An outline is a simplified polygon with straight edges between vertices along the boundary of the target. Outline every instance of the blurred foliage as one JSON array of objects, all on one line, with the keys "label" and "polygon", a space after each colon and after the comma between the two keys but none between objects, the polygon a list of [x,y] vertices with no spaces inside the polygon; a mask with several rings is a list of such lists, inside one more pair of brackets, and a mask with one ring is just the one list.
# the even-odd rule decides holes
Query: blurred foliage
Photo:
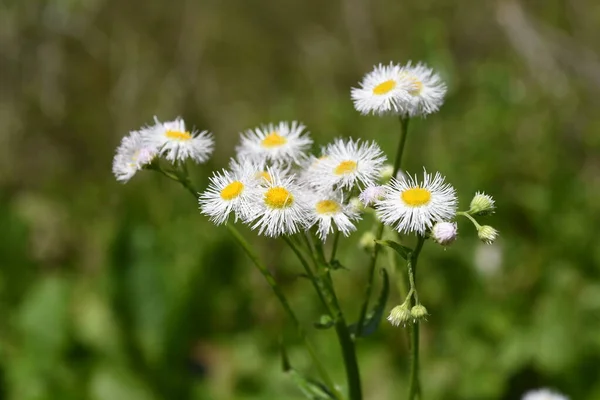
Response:
[{"label": "blurred foliage", "polygon": [[[310,372],[310,363],[265,282],[221,228],[215,228],[197,212],[195,201],[178,186],[150,173],[142,173],[123,187],[110,175],[112,154],[121,137],[156,116],[164,120],[180,115],[200,128],[216,132],[217,150],[210,164],[194,169],[196,185],[205,187],[210,170],[226,165],[239,132],[262,122],[297,119],[307,123],[318,145],[338,135],[376,139],[391,157],[397,141],[398,123],[392,118],[361,117],[353,109],[348,92],[375,63],[393,61],[422,60],[439,70],[449,84],[449,98],[439,114],[412,123],[405,165],[409,171],[441,170],[457,188],[464,207],[477,189],[495,196],[499,212],[487,221],[501,231],[501,239],[493,246],[480,245],[468,221],[460,221],[460,242],[446,250],[427,244],[419,269],[420,296],[432,315],[423,327],[423,389],[427,399],[518,399],[524,390],[539,386],[555,387],[575,399],[600,399],[600,247],[595,233],[600,225],[600,60],[600,3],[592,0],[503,1],[381,0],[283,1],[215,0],[142,1],[92,0],[1,0],[0,15],[0,398],[24,400],[61,399],[119,400],[303,398],[280,367],[279,342],[284,339],[296,369]],[[405,331],[383,324],[377,334],[358,342],[366,399],[391,399],[406,390],[408,358]],[[321,311],[297,264],[281,243],[247,233],[282,283],[339,383],[345,379],[333,333],[311,329]],[[359,309],[367,258],[357,250],[357,235],[343,243],[341,260],[349,269],[334,273],[349,321],[355,319]],[[392,291],[389,308],[401,301],[397,291]]]}]

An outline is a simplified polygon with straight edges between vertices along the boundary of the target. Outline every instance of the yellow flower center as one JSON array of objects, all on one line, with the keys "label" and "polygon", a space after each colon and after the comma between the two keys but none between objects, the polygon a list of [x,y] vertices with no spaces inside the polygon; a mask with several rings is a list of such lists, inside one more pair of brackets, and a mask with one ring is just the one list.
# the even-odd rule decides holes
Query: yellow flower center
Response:
[{"label": "yellow flower center", "polygon": [[386,94],[392,90],[396,87],[396,81],[392,79],[391,79],[379,84],[372,89],[374,95],[382,95]]},{"label": "yellow flower center", "polygon": [[426,189],[418,187],[414,187],[416,188],[411,188],[406,190],[402,192],[401,197],[404,203],[410,206],[417,207],[422,206],[428,204],[431,198],[431,193]]},{"label": "yellow flower center", "polygon": [[287,139],[284,137],[278,134],[277,132],[273,131],[263,139],[261,143],[263,147],[270,148],[278,147],[283,145],[287,143]]},{"label": "yellow flower center", "polygon": [[322,200],[317,203],[315,208],[318,214],[331,214],[336,213],[340,211],[340,207],[338,203],[336,201],[330,200]]},{"label": "yellow flower center", "polygon": [[294,200],[293,195],[289,191],[282,187],[273,187],[268,190],[265,194],[264,199],[265,203],[272,208],[282,209],[289,207],[293,204]]},{"label": "yellow flower center", "polygon": [[262,180],[267,181],[265,182],[270,183],[272,182],[272,178],[270,174],[269,173],[265,171],[261,171],[256,174],[256,178]]},{"label": "yellow flower center", "polygon": [[221,190],[220,195],[223,200],[231,200],[237,198],[242,192],[244,188],[244,184],[239,181],[234,181],[229,184],[224,188]]},{"label": "yellow flower center", "polygon": [[165,134],[166,137],[170,139],[182,141],[186,141],[192,139],[192,135],[188,132],[177,131],[173,130],[168,130]]},{"label": "yellow flower center", "polygon": [[357,163],[351,160],[347,160],[342,162],[335,168],[334,172],[336,175],[340,175],[347,174],[354,172],[357,168]]}]

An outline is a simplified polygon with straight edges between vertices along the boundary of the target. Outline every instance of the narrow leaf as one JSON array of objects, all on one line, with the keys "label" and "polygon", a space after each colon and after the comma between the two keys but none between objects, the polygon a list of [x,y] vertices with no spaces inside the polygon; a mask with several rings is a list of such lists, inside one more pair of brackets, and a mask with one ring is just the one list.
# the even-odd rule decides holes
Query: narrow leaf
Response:
[{"label": "narrow leaf", "polygon": [[349,327],[351,333],[359,337],[365,337],[374,333],[377,329],[382,319],[389,294],[389,279],[387,271],[385,269],[381,269],[381,273],[383,281],[382,284],[382,289],[376,303],[371,311],[367,315],[365,319],[364,324],[360,330],[360,332],[357,328],[358,323],[351,324]]},{"label": "narrow leaf", "polygon": [[376,243],[384,246],[389,247],[396,251],[404,260],[408,260],[412,251],[414,251],[412,249],[408,247],[394,241],[388,240],[377,240]]},{"label": "narrow leaf", "polygon": [[313,400],[331,400],[335,398],[331,391],[322,383],[312,379],[304,377],[294,369],[292,368],[285,348],[282,344],[281,348],[282,354],[282,368],[285,373],[289,375],[292,380],[307,398]]}]

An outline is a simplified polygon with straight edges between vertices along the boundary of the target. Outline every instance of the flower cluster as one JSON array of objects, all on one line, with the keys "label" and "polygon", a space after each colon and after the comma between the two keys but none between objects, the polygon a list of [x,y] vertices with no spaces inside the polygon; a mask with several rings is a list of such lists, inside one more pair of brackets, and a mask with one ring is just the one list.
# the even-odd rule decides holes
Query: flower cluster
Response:
[{"label": "flower cluster", "polygon": [[214,148],[214,141],[211,134],[206,131],[187,130],[183,119],[178,118],[173,121],[161,122],[155,116],[155,124],[130,133],[129,136],[124,137],[116,152],[113,162],[113,171],[118,181],[127,182],[140,170],[150,165],[157,156],[162,156],[172,163],[185,161],[189,158],[197,163],[202,163],[208,160]]}]

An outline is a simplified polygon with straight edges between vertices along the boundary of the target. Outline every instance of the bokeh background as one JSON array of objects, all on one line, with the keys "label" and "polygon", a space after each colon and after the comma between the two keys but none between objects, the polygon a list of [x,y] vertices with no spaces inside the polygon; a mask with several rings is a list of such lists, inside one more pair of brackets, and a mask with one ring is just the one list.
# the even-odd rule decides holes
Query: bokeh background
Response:
[{"label": "bokeh background", "polygon": [[[485,221],[501,231],[501,238],[492,246],[481,245],[468,221],[460,221],[460,241],[446,250],[427,243],[418,273],[420,296],[432,315],[422,329],[422,377],[425,399],[518,399],[525,390],[540,386],[554,387],[576,399],[600,399],[600,155],[600,3],[594,0],[496,1],[390,0],[268,1],[246,0],[0,0],[0,398],[15,400],[302,399],[302,395],[281,370],[280,341],[285,341],[295,367],[309,375],[314,371],[277,302],[260,276],[222,228],[216,228],[198,213],[194,199],[177,185],[151,172],[141,173],[125,186],[117,183],[111,173],[112,155],[122,136],[157,117],[166,121],[180,115],[193,125],[216,133],[217,149],[210,163],[193,169],[195,184],[204,188],[211,170],[225,166],[241,131],[264,122],[296,119],[305,122],[319,146],[340,135],[376,139],[392,157],[400,130],[395,118],[362,117],[354,111],[348,92],[378,62],[421,60],[436,68],[450,86],[447,101],[439,113],[412,123],[405,166],[410,171],[441,170],[458,190],[463,208],[477,189],[495,196],[499,212]],[[284,287],[339,384],[345,384],[340,353],[333,332],[311,329],[321,310],[308,282],[297,277],[301,268],[281,242],[260,238],[244,230]],[[366,400],[403,398],[407,380],[408,353],[405,332],[383,322],[377,334],[358,342]],[[360,236],[353,236],[342,245],[341,259],[350,269],[334,274],[349,320],[357,319],[368,257],[356,247]],[[401,301],[393,289],[388,309]],[[379,266],[390,269],[385,256]]]}]

